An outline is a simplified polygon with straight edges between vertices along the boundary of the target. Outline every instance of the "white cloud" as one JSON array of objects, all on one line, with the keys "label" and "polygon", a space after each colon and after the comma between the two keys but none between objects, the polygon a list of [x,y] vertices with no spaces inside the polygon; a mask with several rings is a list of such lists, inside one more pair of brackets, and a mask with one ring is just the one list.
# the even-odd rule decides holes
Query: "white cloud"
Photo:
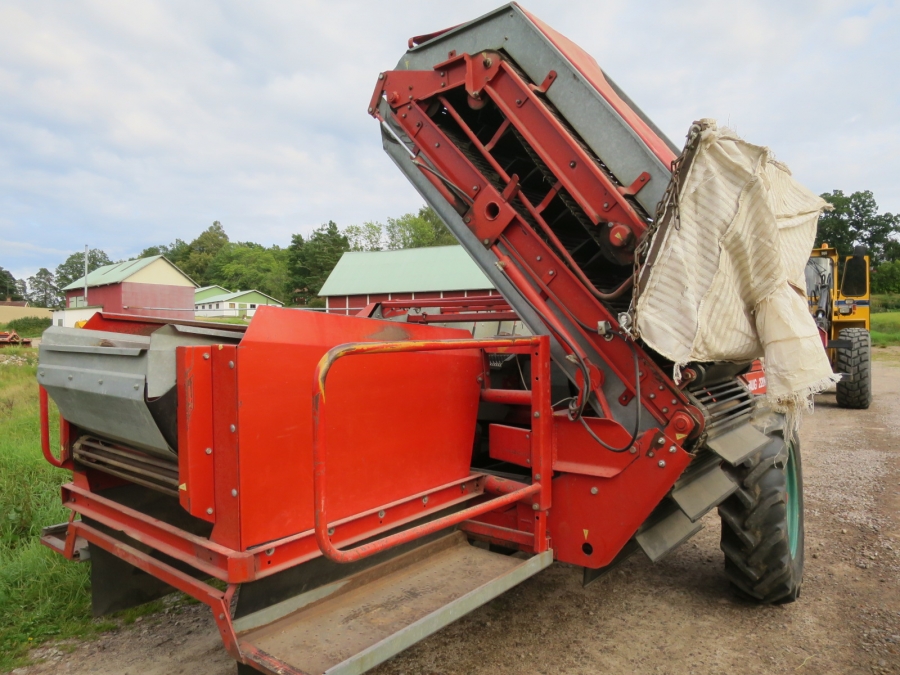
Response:
[{"label": "white cloud", "polygon": [[[471,19],[492,8],[494,4],[467,0],[451,3],[361,2],[196,2],[88,0],[48,4],[14,0],[0,7],[0,265],[21,270],[59,264],[61,251],[78,250],[86,241],[122,258],[152,244],[192,238],[217,218],[234,239],[286,244],[293,232],[305,232],[330,218],[343,225],[400,214],[419,206],[419,198],[382,152],[377,124],[364,113],[378,71],[392,67],[404,50],[407,38]],[[899,10],[894,3],[831,2],[574,2],[565,4],[542,0],[528,3],[528,9],[585,48],[677,144],[693,118],[712,116],[730,124],[751,141],[768,144],[812,190],[872,189],[882,208],[900,212],[900,191],[893,178],[900,173],[900,80],[893,71],[900,39]]]}]

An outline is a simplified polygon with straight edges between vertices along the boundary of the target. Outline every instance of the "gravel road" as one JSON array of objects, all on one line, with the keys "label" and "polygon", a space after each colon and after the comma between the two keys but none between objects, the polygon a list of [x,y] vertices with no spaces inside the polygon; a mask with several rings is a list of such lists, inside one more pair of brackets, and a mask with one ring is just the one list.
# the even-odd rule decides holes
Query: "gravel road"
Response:
[{"label": "gravel road", "polygon": [[[618,673],[682,675],[716,673],[768,674],[777,673],[900,673],[900,459],[895,445],[900,439],[900,348],[879,350],[874,364],[875,402],[867,412],[837,409],[833,392],[819,397],[815,414],[806,418],[801,435],[806,496],[806,571],[802,597],[794,604],[763,608],[740,601],[730,590],[724,576],[717,514],[707,515],[702,533],[655,566],[636,556],[615,573],[583,589],[580,569],[559,563],[371,672],[375,675],[466,674],[561,674]],[[236,669],[222,648],[206,607],[177,607],[81,645],[59,645],[35,650],[34,657],[44,662],[15,671],[16,675],[46,673],[233,675]]]}]

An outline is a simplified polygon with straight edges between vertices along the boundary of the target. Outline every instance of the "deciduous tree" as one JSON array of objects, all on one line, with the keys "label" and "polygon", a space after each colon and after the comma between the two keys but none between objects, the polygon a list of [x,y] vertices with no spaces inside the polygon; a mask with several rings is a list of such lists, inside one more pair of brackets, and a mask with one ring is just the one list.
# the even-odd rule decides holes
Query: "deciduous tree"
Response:
[{"label": "deciduous tree", "polygon": [[[58,288],[63,288],[78,279],[84,277],[84,251],[79,251],[69,256],[66,261],[57,267],[55,273],[55,280]],[[88,273],[89,273],[100,267],[111,264],[112,262],[106,253],[99,249],[90,249],[88,253]]]}]

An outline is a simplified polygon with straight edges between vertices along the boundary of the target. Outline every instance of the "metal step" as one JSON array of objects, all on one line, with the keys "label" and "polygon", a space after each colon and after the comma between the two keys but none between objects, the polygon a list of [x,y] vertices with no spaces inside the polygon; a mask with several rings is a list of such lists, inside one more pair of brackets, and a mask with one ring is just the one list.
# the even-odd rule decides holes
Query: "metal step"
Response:
[{"label": "metal step", "polygon": [[743,462],[756,451],[769,442],[770,438],[749,424],[745,424],[706,442],[707,446],[731,464],[735,466]]},{"label": "metal step", "polygon": [[667,498],[657,508],[641,531],[635,537],[637,542],[651,561],[655,563],[661,559],[672,550],[701,530],[703,525],[694,522],[671,500]]},{"label": "metal step", "polygon": [[721,467],[722,459],[718,454],[707,451],[693,461],[676,484],[671,494],[672,498],[691,521],[696,521],[714,507],[721,503],[736,490],[737,486]]},{"label": "metal step", "polygon": [[363,673],[499,595],[552,564],[552,550],[526,559],[494,553],[470,545],[462,532],[454,533],[379,565],[236,620],[235,626],[241,651],[247,664],[265,673],[320,675],[346,675]]}]

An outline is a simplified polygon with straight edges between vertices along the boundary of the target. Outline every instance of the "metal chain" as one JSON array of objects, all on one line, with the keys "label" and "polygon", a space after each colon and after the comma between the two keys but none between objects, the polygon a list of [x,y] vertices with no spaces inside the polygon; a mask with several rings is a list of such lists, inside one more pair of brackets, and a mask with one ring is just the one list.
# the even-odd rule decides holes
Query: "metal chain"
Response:
[{"label": "metal chain", "polygon": [[634,253],[633,290],[631,304],[626,315],[620,316],[620,324],[635,338],[640,337],[637,325],[637,303],[640,289],[638,284],[641,271],[651,248],[656,234],[664,218],[670,216],[672,224],[676,230],[680,230],[680,221],[679,198],[681,190],[682,166],[686,156],[695,150],[700,138],[702,127],[700,122],[694,122],[690,127],[682,153],[672,161],[671,170],[672,174],[663,196],[656,208],[655,218],[645,231],[637,245]]}]

